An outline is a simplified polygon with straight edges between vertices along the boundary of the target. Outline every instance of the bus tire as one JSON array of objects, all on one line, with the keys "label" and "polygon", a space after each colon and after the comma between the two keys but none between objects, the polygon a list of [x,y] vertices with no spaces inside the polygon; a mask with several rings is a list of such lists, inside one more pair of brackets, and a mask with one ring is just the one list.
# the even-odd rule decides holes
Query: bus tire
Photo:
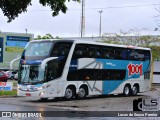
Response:
[{"label": "bus tire", "polygon": [[138,89],[137,85],[134,85],[132,88],[132,94],[133,96],[137,95],[138,91]]},{"label": "bus tire", "polygon": [[84,99],[87,95],[87,89],[84,87],[80,87],[78,92],[77,97],[80,99]]},{"label": "bus tire", "polygon": [[129,96],[131,93],[131,89],[130,85],[125,85],[123,92],[124,96]]},{"label": "bus tire", "polygon": [[73,98],[75,94],[74,89],[71,87],[67,87],[65,93],[65,98],[68,100],[73,99]]},{"label": "bus tire", "polygon": [[42,98],[39,100],[44,102],[48,100],[48,98]]}]

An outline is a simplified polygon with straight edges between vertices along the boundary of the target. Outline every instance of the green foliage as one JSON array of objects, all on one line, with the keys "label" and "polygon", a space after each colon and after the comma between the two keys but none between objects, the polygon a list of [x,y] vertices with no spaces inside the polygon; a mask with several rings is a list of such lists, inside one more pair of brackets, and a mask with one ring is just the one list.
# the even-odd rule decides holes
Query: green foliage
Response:
[{"label": "green foliage", "polygon": [[0,91],[0,96],[17,96],[17,90],[13,90],[11,91]]},{"label": "green foliage", "polygon": [[60,37],[56,36],[55,38],[50,34],[49,33],[43,36],[39,35],[35,38],[35,40],[42,39],[60,39]]},{"label": "green foliage", "polygon": [[[20,14],[23,12],[27,12],[27,7],[31,5],[32,5],[31,2],[31,0],[1,0],[0,3],[0,8],[2,9],[4,16],[7,16],[8,20],[8,22],[10,22],[16,18]],[[39,3],[43,5],[44,6],[49,6],[53,12],[52,15],[53,17],[58,15],[60,11],[64,13],[66,13],[67,9],[67,6],[65,5],[66,1],[70,2],[70,0],[39,0]],[[75,1],[80,2],[80,0],[72,0]]]},{"label": "green foliage", "polygon": [[[154,60],[160,60],[160,46],[157,46],[157,44],[160,44],[160,39],[159,37],[149,36],[141,36],[140,33],[136,32],[136,30],[132,30],[128,32],[125,32],[121,31],[121,35],[116,34],[112,33],[108,34],[109,33],[105,33],[103,36],[103,38],[102,42],[114,44],[132,45],[135,46],[146,47],[151,48],[152,54],[153,61]],[[128,34],[130,34],[132,32],[134,31],[134,35],[133,33],[132,36]]]},{"label": "green foliage", "polygon": [[150,46],[150,47],[152,51],[152,56],[153,60],[160,60],[160,46]]},{"label": "green foliage", "polygon": [[16,18],[17,17],[19,17],[17,16],[23,12],[26,12],[27,10],[27,8],[30,4],[31,6],[31,0],[22,0],[24,1],[20,0],[1,0],[0,4],[0,8],[2,9],[4,16],[7,16],[8,18],[8,22],[10,22]]}]

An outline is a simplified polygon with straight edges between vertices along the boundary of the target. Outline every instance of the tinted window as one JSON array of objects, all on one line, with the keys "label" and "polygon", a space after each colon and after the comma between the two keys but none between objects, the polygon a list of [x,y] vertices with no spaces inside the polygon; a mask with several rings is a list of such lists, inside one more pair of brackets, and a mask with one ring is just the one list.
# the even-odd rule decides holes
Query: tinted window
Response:
[{"label": "tinted window", "polygon": [[63,59],[59,59],[53,60],[48,62],[47,73],[47,77],[46,75],[47,79],[46,77],[47,81],[48,81],[58,78],[62,75],[63,70],[65,63],[66,59],[65,58]]},{"label": "tinted window", "polygon": [[57,44],[56,42],[51,53],[51,56],[54,57],[63,56],[67,56],[70,50],[72,43],[66,42],[58,42]]},{"label": "tinted window", "polygon": [[73,59],[84,58],[102,58],[102,54],[100,46],[95,45],[91,45],[87,44],[89,45],[85,44],[77,44],[74,51],[73,55]]},{"label": "tinted window", "polygon": [[61,77],[61,75],[62,75],[65,64],[70,50],[71,48],[72,43],[66,42],[57,42],[59,43],[55,43],[54,47],[51,54],[52,57],[58,57],[58,59],[54,60],[48,62],[47,72],[47,76],[46,77],[47,81],[48,81]]},{"label": "tinted window", "polygon": [[88,47],[88,57],[91,58],[102,58],[102,54],[101,51],[100,46],[98,46],[92,45]]},{"label": "tinted window", "polygon": [[102,51],[103,49],[103,58],[108,59],[116,59],[123,60],[127,59],[127,49],[125,48],[115,47],[105,46],[107,47],[103,47]]},{"label": "tinted window", "polygon": [[77,44],[79,45],[76,45],[73,55],[73,59],[83,58],[88,57],[88,49],[87,45],[81,44]]},{"label": "tinted window", "polygon": [[126,70],[119,70],[103,69],[79,69],[81,70],[70,71],[67,78],[69,80],[124,80],[126,75]]},{"label": "tinted window", "polygon": [[133,49],[128,49],[128,59],[130,60],[143,61],[150,60],[150,51],[145,50]]}]

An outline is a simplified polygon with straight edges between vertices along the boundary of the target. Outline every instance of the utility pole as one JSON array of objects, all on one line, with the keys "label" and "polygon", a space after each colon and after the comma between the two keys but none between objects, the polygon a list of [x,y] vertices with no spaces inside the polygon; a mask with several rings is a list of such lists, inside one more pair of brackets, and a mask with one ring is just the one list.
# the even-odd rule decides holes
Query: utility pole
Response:
[{"label": "utility pole", "polygon": [[97,12],[101,13],[100,14],[100,18],[99,31],[99,37],[101,37],[101,15],[103,11],[101,10]]},{"label": "utility pole", "polygon": [[82,8],[81,21],[81,37],[84,37],[85,33],[85,0],[82,0]]},{"label": "utility pole", "polygon": [[25,29],[26,33],[27,35],[27,29]]}]

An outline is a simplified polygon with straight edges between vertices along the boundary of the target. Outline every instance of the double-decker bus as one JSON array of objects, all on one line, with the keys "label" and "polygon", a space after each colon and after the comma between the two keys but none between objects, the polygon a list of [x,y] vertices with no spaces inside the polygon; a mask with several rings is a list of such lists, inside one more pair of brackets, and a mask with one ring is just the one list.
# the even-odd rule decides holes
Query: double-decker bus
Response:
[{"label": "double-decker bus", "polygon": [[124,94],[125,96],[134,95],[141,92],[149,91],[151,88],[151,50],[148,48],[120,45],[111,44],[95,42],[91,42],[78,40],[37,40],[29,42],[26,47],[21,57],[19,69],[18,86],[18,96],[34,96],[42,98],[49,98],[64,97],[68,99],[71,99],[75,97],[81,98],[85,98],[87,96],[97,95],[120,94]]}]

